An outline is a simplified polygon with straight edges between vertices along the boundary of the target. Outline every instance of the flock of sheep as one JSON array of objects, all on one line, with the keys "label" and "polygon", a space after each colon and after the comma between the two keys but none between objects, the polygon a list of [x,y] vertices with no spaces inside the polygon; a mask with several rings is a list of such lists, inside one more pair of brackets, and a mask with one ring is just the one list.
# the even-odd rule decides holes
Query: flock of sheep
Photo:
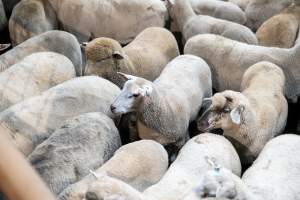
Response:
[{"label": "flock of sheep", "polygon": [[[298,34],[300,27],[300,0],[101,0],[0,0],[0,32],[8,27],[11,45],[2,43],[0,59],[0,133],[9,138],[13,145],[25,156],[59,200],[222,200],[226,199],[243,200],[299,200],[300,184],[300,138],[296,133],[300,131],[300,118],[295,133],[286,134],[285,130],[288,114],[288,105],[299,101],[300,91],[300,38]],[[221,129],[223,134],[215,133]]]}]

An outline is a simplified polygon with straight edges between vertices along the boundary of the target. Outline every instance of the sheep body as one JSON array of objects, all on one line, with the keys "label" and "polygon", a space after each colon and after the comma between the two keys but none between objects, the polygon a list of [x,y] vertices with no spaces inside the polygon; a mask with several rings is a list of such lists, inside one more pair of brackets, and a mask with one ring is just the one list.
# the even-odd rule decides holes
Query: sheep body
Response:
[{"label": "sheep body", "polygon": [[179,200],[183,198],[186,193],[194,187],[201,175],[210,169],[210,164],[205,160],[208,158],[214,158],[215,161],[225,166],[238,176],[240,176],[241,170],[240,161],[238,156],[236,152],[230,142],[223,137],[214,134],[204,133],[206,134],[201,134],[189,140],[181,150],[178,156],[174,162],[169,168],[167,172],[159,182],[145,190],[143,194],[148,197],[155,199],[174,200]]},{"label": "sheep body", "polygon": [[[300,139],[298,135],[289,134],[276,137],[269,142],[268,142],[263,150],[253,165],[248,169],[246,171],[241,179],[232,174],[225,168],[217,175],[210,176],[208,180],[201,182],[200,187],[207,190],[211,189],[212,191],[218,197],[211,199],[227,198],[226,193],[228,192],[222,182],[217,183],[216,179],[221,178],[232,183],[231,188],[235,190],[235,195],[231,196],[230,199],[237,200],[278,200],[285,199],[294,200],[298,199],[298,192],[300,185],[299,178],[298,180],[300,163],[298,158],[299,152]],[[223,190],[223,194],[218,192]],[[197,200],[202,198],[192,199]]]},{"label": "sheep body", "polygon": [[233,171],[233,173],[239,176],[241,172],[241,165],[237,154],[230,142],[221,136],[207,133],[199,135],[189,140],[181,150],[177,158],[160,181],[156,184],[150,187],[141,193],[122,182],[105,175],[101,177],[95,182],[91,184],[86,195],[86,200],[92,200],[92,197],[98,197],[96,199],[108,198],[115,199],[152,200],[158,200],[162,199],[167,200],[171,199],[176,200],[182,199],[185,195],[197,182],[202,175],[208,171],[211,167],[207,160],[209,158],[213,158],[215,162],[219,162]]},{"label": "sheep body", "polygon": [[63,31],[50,31],[45,33],[41,34],[30,39],[15,47],[9,51],[1,55],[0,56],[0,71],[3,71],[8,68],[12,65],[21,61],[25,57],[33,53],[46,51],[50,51],[62,54],[69,58],[72,62],[76,70],[77,75],[82,75],[82,59],[80,46],[78,42],[75,37],[71,34]]},{"label": "sheep body", "polygon": [[92,112],[103,112],[110,115],[109,106],[113,100],[120,92],[119,88],[107,80],[97,77],[86,77],[83,77],[72,79],[56,86],[44,92],[42,95],[29,98],[7,109],[0,114],[0,127],[3,134],[7,134],[18,149],[26,155],[30,154],[36,146],[46,139],[67,119],[83,113]]},{"label": "sheep body", "polygon": [[268,141],[283,131],[287,120],[288,105],[283,93],[285,78],[281,69],[277,66],[268,62],[260,62],[250,67],[246,72],[245,72],[241,86],[242,93],[228,90],[214,95],[212,99],[212,105],[210,108],[199,121],[200,129],[204,127],[205,131],[212,129],[219,128],[223,129],[223,135],[231,140],[238,152],[242,162],[245,165],[251,164],[258,155]]},{"label": "sheep body", "polygon": [[[140,138],[145,139],[152,139],[164,145],[170,145],[176,152],[185,142],[189,123],[195,119],[201,106],[203,98],[211,96],[211,74],[208,65],[200,58],[190,55],[183,55],[175,58],[166,66],[159,77],[153,82],[138,77],[134,77],[126,82],[121,93],[111,106],[113,112],[117,114],[122,114],[137,110],[138,122],[138,133]],[[135,98],[129,98],[133,95],[139,95]]]},{"label": "sheep body", "polygon": [[80,180],[89,173],[89,170],[93,170],[101,165],[113,156],[114,153],[121,145],[120,137],[117,129],[111,119],[102,113],[86,113],[67,120],[46,140],[37,146],[33,152],[29,155],[28,159],[49,187],[54,194],[58,194],[69,185]]},{"label": "sheep body", "polygon": [[[168,167],[168,157],[167,153],[161,145],[154,141],[150,140],[143,140],[135,142],[123,146],[117,150],[112,158],[95,171],[96,176],[101,177],[104,173],[118,180],[123,181],[139,191],[143,191],[150,186],[158,182],[165,173]],[[59,200],[82,200],[90,185],[98,181],[92,174],[90,174],[80,181],[72,185],[62,192],[58,197]]]},{"label": "sheep body", "polygon": [[11,106],[27,98],[34,96],[39,95],[44,91],[52,87],[65,81],[75,77],[75,70],[73,65],[71,61],[63,55],[52,52],[38,52],[30,55],[26,57],[18,63],[15,64],[0,74],[0,94],[1,98],[0,107],[0,112]]},{"label": "sheep body", "polygon": [[250,0],[246,7],[245,11],[247,19],[246,25],[256,32],[256,31],[261,25],[264,22],[273,16],[279,13],[287,7],[294,1],[292,0],[271,0],[273,1],[265,0]]},{"label": "sheep body", "polygon": [[[46,0],[26,0],[19,3],[15,9],[10,20],[10,30],[13,41],[17,44],[35,35],[48,30],[52,30],[57,28],[57,21],[61,24],[62,29],[75,35],[81,43],[96,37],[110,37],[124,44],[130,42],[141,31],[148,27],[156,26],[163,27],[167,16],[167,9],[163,2],[159,0],[150,0],[146,1],[134,0],[92,0],[88,1],[82,0]],[[34,11],[28,12],[33,9]]]},{"label": "sheep body", "polygon": [[246,21],[246,16],[244,12],[236,5],[230,2],[221,1],[217,0],[199,0],[201,1],[195,0],[190,0],[193,9],[197,15],[206,15],[221,19],[222,19],[238,23],[239,24],[244,24]]},{"label": "sheep body", "polygon": [[289,48],[293,47],[297,38],[300,22],[300,6],[294,5],[294,4],[284,10],[279,14],[272,17],[263,23],[257,31],[256,34],[260,45],[265,46],[285,48]]},{"label": "sheep body", "polygon": [[[119,86],[123,86],[124,82],[117,74],[117,71],[142,77],[148,80],[153,80],[158,76],[169,61],[179,55],[178,45],[175,38],[169,30],[158,27],[151,27],[144,30],[129,44],[123,48],[121,46],[117,41],[109,38],[98,38],[88,43],[85,49],[87,60],[87,64],[85,70],[85,75],[96,74],[110,80]],[[115,53],[124,58],[114,58]]]},{"label": "sheep body", "polygon": [[242,78],[245,71],[252,65],[262,61],[268,61],[281,67],[285,74],[286,80],[285,94],[288,99],[295,100],[300,94],[300,67],[298,67],[300,51],[300,44],[290,49],[286,49],[271,47],[265,47],[246,44],[228,39],[220,36],[208,34],[195,36],[189,40],[185,46],[184,52],[187,54],[192,54],[202,58],[210,65],[213,76],[213,86],[218,92],[227,89],[239,91]]},{"label": "sheep body", "polygon": [[187,40],[193,36],[200,34],[210,33],[215,34],[222,35],[225,37],[235,40],[251,44],[257,44],[257,40],[255,34],[248,28],[242,25],[232,22],[221,19],[218,19],[210,16],[200,15],[195,14],[189,1],[183,0],[176,0],[174,4],[172,9],[179,28],[183,35],[185,40]]}]

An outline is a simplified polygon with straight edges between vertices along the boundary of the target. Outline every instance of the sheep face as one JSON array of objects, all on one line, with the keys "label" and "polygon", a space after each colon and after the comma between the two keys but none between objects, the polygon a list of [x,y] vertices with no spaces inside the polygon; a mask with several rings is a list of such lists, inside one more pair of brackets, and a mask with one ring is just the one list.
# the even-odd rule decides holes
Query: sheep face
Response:
[{"label": "sheep face", "polygon": [[121,195],[117,194],[119,189],[117,185],[113,182],[107,181],[97,181],[93,183],[92,183],[89,188],[85,195],[85,200],[125,200],[125,198]]},{"label": "sheep face", "polygon": [[85,67],[84,75],[96,75],[107,78],[110,78],[110,76],[115,75],[118,70],[119,72],[119,62],[124,59],[124,53],[123,53],[121,45],[116,41],[112,39],[108,38],[98,38],[96,39],[95,39],[90,42],[84,47],[87,60],[87,63]]},{"label": "sheep face", "polygon": [[209,170],[203,177],[200,181],[198,185],[194,190],[195,194],[199,197],[201,198],[210,197],[233,199],[235,198],[237,194],[236,187],[234,180],[231,178],[232,174],[227,170],[223,168],[219,168],[217,169]]},{"label": "sheep face", "polygon": [[146,80],[142,78],[137,77],[120,73],[121,75],[127,79],[127,80],[120,94],[116,99],[111,106],[111,109],[112,113],[117,114],[124,114],[129,112],[133,112],[138,110],[145,98],[149,97],[152,91],[152,86],[151,82]]},{"label": "sheep face", "polygon": [[246,97],[242,94],[238,92],[230,91],[225,91],[221,93],[216,93],[211,99],[211,105],[198,120],[197,124],[200,131],[208,131],[220,128],[224,130],[232,129],[234,128],[238,128],[243,120],[244,116],[243,116],[245,108],[247,101]]}]

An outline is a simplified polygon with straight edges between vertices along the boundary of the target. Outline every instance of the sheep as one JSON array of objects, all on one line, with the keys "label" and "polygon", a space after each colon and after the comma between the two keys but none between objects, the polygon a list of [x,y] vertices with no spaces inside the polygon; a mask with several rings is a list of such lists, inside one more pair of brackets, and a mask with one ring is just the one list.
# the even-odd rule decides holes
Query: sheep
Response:
[{"label": "sheep", "polygon": [[87,64],[85,68],[85,75],[95,74],[108,79],[122,88],[124,81],[117,73],[118,71],[139,76],[152,81],[158,76],[169,61],[179,55],[178,45],[176,40],[172,33],[166,29],[158,27],[152,27],[144,30],[129,44],[123,48],[121,47],[120,43],[115,40],[108,38],[97,38],[88,43],[85,48],[85,52],[87,60]]},{"label": "sheep", "polygon": [[241,88],[242,92],[238,92],[227,90],[223,92],[215,94],[212,98],[211,106],[198,121],[198,128],[204,131],[208,131],[219,128],[223,129],[223,135],[227,137],[234,145],[240,156],[242,164],[247,165],[251,164],[258,155],[268,141],[280,133],[284,130],[287,118],[288,108],[287,102],[284,96],[283,91],[285,82],[285,78],[281,69],[277,66],[269,62],[260,62],[247,69],[243,77]]},{"label": "sheep", "polygon": [[[294,200],[298,199],[300,183],[298,176],[299,176],[299,171],[300,163],[298,158],[299,154],[300,136],[292,134],[287,134],[275,138],[268,142],[263,150],[253,165],[246,171],[241,179],[228,171],[225,167],[217,172],[207,172],[206,179],[201,179],[198,187],[197,188],[199,194],[211,193],[217,199],[222,198],[238,200],[280,200],[285,199],[290,200]],[[223,184],[225,183],[230,183],[229,187]],[[236,191],[230,196],[231,191]],[[221,179],[222,181],[217,181]]]},{"label": "sheep", "polygon": [[232,22],[204,15],[196,15],[192,8],[191,3],[186,0],[176,0],[174,4],[171,9],[178,26],[183,36],[186,41],[193,36],[200,34],[210,33],[222,35],[229,38],[239,41],[251,44],[257,44],[257,40],[255,34],[248,28],[242,25]]},{"label": "sheep", "polygon": [[50,3],[46,0],[25,0],[18,3],[13,10],[12,14],[9,20],[9,28],[10,36],[13,46],[15,46],[34,36],[38,35],[45,32],[58,29],[58,23],[55,12],[52,7]]},{"label": "sheep", "polygon": [[241,166],[239,158],[231,143],[222,136],[206,133],[197,136],[188,141],[181,150],[177,158],[160,181],[147,189],[142,193],[140,193],[124,183],[120,181],[112,179],[112,178],[106,175],[100,175],[97,181],[90,185],[86,194],[86,198],[87,200],[97,199],[101,199],[117,197],[125,199],[142,200],[179,200],[183,198],[186,193],[190,191],[192,187],[194,187],[202,175],[203,174],[210,169],[210,164],[206,161],[209,158],[225,166],[238,176],[240,176],[241,170]]},{"label": "sheep", "polygon": [[222,19],[240,24],[245,24],[247,19],[245,13],[236,5],[230,2],[225,2],[217,0],[189,0],[195,13],[198,15],[208,15],[213,17]]},{"label": "sheep", "polygon": [[82,74],[82,58],[80,46],[78,42],[75,37],[71,34],[63,31],[50,31],[45,33],[41,34],[30,39],[15,47],[9,51],[1,55],[0,56],[0,72],[1,72],[8,68],[12,65],[21,61],[25,57],[33,53],[45,51],[50,51],[62,54],[69,58],[72,62],[75,67],[77,76]]},{"label": "sheep", "polygon": [[70,185],[80,180],[89,173],[89,170],[93,170],[101,165],[113,156],[114,152],[121,146],[121,140],[117,129],[112,119],[111,119],[102,113],[86,113],[67,120],[46,140],[37,146],[33,152],[28,157],[28,159],[49,187],[54,194],[58,194]]},{"label": "sheep", "polygon": [[71,61],[63,55],[52,52],[38,52],[27,56],[22,60],[1,73],[0,74],[0,94],[1,98],[0,105],[0,112],[15,104],[33,96],[40,95],[44,91],[52,87],[65,81],[73,78],[76,76],[74,67]]},{"label": "sheep", "polygon": [[279,13],[287,7],[294,1],[292,0],[250,0],[245,10],[246,15],[247,19],[246,25],[251,28],[254,32],[267,20],[273,16]]},{"label": "sheep", "polygon": [[210,34],[204,34],[202,35],[195,36],[188,41],[185,46],[184,51],[185,54],[192,54],[202,58],[210,65],[213,75],[213,87],[218,91],[222,91],[226,89],[239,91],[242,77],[247,68],[256,63],[262,61],[268,61],[281,67],[285,73],[286,81],[285,94],[289,100],[295,101],[300,94],[300,68],[297,63],[300,63],[299,57],[300,53],[300,44],[290,49],[286,49],[271,47],[265,47],[245,44],[225,38],[224,37]]},{"label": "sheep", "polygon": [[[16,45],[32,36],[48,30],[58,29],[57,23],[61,24],[60,28],[75,35],[81,43],[97,37],[108,37],[116,40],[123,44],[130,42],[140,32],[146,28],[154,26],[163,27],[167,18],[167,9],[164,3],[160,0],[149,0],[145,1],[135,0],[78,0],[74,1],[60,0],[26,0],[20,2],[15,8],[9,23],[9,29],[11,33],[11,37]],[[28,12],[33,9],[36,12]]]},{"label": "sheep", "polygon": [[0,126],[1,134],[5,134],[9,136],[17,148],[27,157],[32,152],[35,147],[46,139],[67,119],[83,113],[92,112],[103,112],[112,117],[109,107],[113,100],[120,93],[120,89],[115,85],[108,81],[99,77],[87,76],[72,79],[56,86],[42,93],[42,95],[29,98],[7,109],[0,114]]},{"label": "sheep", "polygon": [[123,75],[127,80],[120,94],[115,100],[111,106],[111,111],[117,115],[132,112],[137,112],[137,127],[139,137],[143,139],[153,139],[166,147],[171,155],[171,159],[184,144],[189,135],[187,134],[189,123],[195,119],[200,109],[203,98],[210,97],[212,93],[211,88],[211,73],[207,64],[200,58],[190,55],[183,55],[177,57],[167,64],[159,77],[153,82],[147,80],[142,78],[124,74]]},{"label": "sheep", "polygon": [[87,176],[80,181],[70,186],[61,193],[58,197],[59,200],[82,200],[84,197],[90,185],[97,181],[97,177],[102,177],[102,175],[106,174],[114,178],[125,182],[131,186],[138,191],[142,192],[143,191],[150,186],[158,182],[165,173],[168,167],[168,157],[167,153],[163,147],[158,143],[152,140],[143,140],[135,142],[123,146],[117,150],[112,158],[94,172],[94,173]]},{"label": "sheep", "polygon": [[279,14],[272,17],[263,23],[257,31],[256,34],[260,45],[265,46],[285,48],[289,48],[293,47],[297,38],[298,31],[300,26],[300,0],[297,4],[293,4],[284,10]]}]

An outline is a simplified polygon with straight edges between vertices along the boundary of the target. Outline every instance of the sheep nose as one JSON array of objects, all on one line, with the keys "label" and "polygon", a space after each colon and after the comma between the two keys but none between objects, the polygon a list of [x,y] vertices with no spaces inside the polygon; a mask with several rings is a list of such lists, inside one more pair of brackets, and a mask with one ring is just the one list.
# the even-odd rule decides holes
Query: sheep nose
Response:
[{"label": "sheep nose", "polygon": [[87,197],[85,197],[86,199],[87,200],[99,200],[97,196],[94,192],[87,192],[85,196]]},{"label": "sheep nose", "polygon": [[114,114],[114,112],[116,109],[117,108],[113,105],[110,106],[111,112],[113,112]]}]

